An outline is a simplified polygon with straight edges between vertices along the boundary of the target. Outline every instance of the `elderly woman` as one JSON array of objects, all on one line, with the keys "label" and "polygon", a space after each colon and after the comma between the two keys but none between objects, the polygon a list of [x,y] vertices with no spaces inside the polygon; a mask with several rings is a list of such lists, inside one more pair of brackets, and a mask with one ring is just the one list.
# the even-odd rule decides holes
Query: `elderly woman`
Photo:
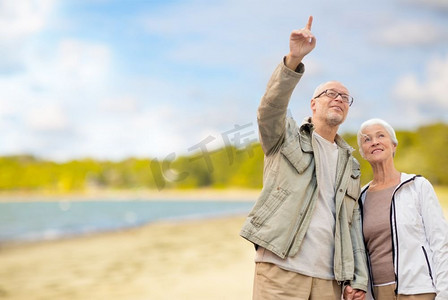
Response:
[{"label": "elderly woman", "polygon": [[394,130],[388,123],[379,119],[371,119],[362,124],[357,136],[358,143],[361,156],[369,162],[373,171],[373,179],[363,189],[359,200],[362,214],[363,232],[368,257],[370,273],[370,284],[374,299],[409,299],[421,300],[432,299],[443,300],[448,299],[448,225],[431,183],[422,176],[403,173],[395,169],[394,158],[398,143]]}]

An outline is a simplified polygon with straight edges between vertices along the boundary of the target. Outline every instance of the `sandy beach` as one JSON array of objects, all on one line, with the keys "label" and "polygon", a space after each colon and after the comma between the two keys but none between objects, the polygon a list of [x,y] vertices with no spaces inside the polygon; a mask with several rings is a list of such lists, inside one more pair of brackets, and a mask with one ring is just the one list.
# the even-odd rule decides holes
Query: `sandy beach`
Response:
[{"label": "sandy beach", "polygon": [[[245,216],[223,218],[176,222],[163,222],[150,224],[139,228],[66,239],[28,244],[0,245],[0,299],[11,300],[90,300],[117,299],[121,300],[206,299],[251,299],[254,262],[254,247],[238,235]],[[198,193],[185,191],[182,195],[184,199],[189,199],[189,195],[194,199],[254,199],[258,193],[251,191],[219,191]],[[447,218],[447,189],[439,190]],[[180,193],[164,192],[163,199],[179,199]],[[146,193],[141,195],[142,199],[150,199]],[[125,193],[123,197],[129,199],[130,193]],[[159,198],[163,194],[157,194],[153,199]],[[121,199],[116,194],[111,198]]]},{"label": "sandy beach", "polygon": [[111,299],[251,299],[254,251],[252,245],[239,237],[238,233],[244,219],[244,216],[218,219],[201,220],[175,223],[158,223],[135,229],[62,240],[23,245],[14,245],[0,247],[0,299],[28,300]]}]

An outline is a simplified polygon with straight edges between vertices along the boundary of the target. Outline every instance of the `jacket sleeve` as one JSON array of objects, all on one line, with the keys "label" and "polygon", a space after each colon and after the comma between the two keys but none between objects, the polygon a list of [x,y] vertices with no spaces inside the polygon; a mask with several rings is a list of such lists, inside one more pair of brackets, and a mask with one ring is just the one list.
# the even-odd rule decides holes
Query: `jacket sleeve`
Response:
[{"label": "jacket sleeve", "polygon": [[354,279],[350,282],[351,288],[367,291],[368,287],[368,275],[367,258],[363,239],[361,223],[360,208],[358,202],[355,203],[353,214],[352,225],[350,229],[350,233],[353,247],[354,261]]},{"label": "jacket sleeve", "polygon": [[301,62],[295,71],[287,68],[282,61],[275,70],[268,83],[266,91],[262,99],[257,113],[257,117],[259,129],[259,136],[261,145],[265,155],[269,155],[278,151],[283,141],[285,134],[286,119],[287,107],[293,91],[304,72],[304,66]]},{"label": "jacket sleeve", "polygon": [[424,224],[425,232],[428,241],[433,255],[433,278],[437,291],[436,300],[440,299],[448,299],[448,224],[445,218],[437,197],[432,185],[426,178],[419,178],[420,185],[419,188],[419,197],[421,212]]}]

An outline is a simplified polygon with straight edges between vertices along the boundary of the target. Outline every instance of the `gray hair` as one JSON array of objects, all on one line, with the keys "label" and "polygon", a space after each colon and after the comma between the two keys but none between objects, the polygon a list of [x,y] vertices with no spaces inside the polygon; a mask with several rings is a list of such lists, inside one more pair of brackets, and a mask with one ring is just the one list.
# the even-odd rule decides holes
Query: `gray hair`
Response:
[{"label": "gray hair", "polygon": [[364,154],[361,145],[361,139],[363,135],[362,132],[366,127],[374,125],[379,125],[383,127],[388,133],[391,139],[392,143],[396,146],[398,145],[398,140],[397,140],[395,132],[391,125],[390,125],[385,121],[381,119],[377,118],[373,118],[368,120],[361,124],[360,128],[358,131],[357,136],[357,140],[359,151],[362,157],[364,158]]}]

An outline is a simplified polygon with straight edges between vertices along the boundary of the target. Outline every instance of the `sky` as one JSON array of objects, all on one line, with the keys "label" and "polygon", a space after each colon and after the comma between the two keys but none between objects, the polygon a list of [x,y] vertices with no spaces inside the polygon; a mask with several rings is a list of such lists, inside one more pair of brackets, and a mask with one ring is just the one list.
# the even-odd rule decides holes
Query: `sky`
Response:
[{"label": "sky", "polygon": [[230,144],[239,145],[257,140],[256,110],[272,72],[289,50],[289,36],[292,30],[304,27],[310,15],[314,17],[312,31],[317,40],[316,48],[304,59],[305,74],[293,93],[288,112],[299,122],[310,113],[310,100],[316,85],[329,80],[338,80],[346,85],[355,99],[346,121],[340,128],[340,133],[350,132],[355,133],[362,122],[373,117],[383,118],[397,130],[412,130],[420,126],[437,122],[448,122],[448,0],[382,0],[372,1],[344,0],[340,1],[264,0],[181,1],[47,0],[0,0],[0,156],[26,154],[57,161],[87,158],[119,160],[131,157],[162,158],[191,154],[202,147],[210,149]]}]

